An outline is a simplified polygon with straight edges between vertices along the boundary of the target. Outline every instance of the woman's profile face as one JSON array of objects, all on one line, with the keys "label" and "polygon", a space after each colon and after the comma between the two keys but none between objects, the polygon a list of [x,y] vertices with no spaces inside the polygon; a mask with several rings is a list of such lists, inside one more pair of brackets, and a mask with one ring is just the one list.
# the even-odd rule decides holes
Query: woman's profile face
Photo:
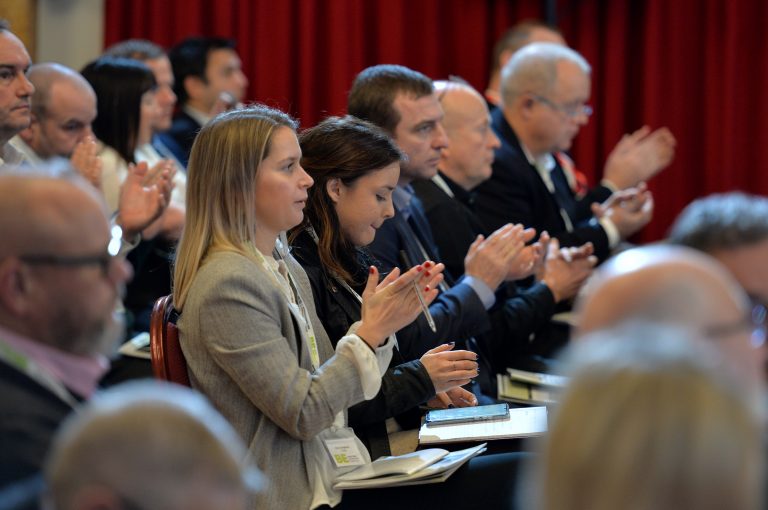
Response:
[{"label": "woman's profile face", "polygon": [[390,218],[395,214],[392,202],[392,193],[396,187],[400,172],[400,164],[396,162],[387,166],[369,173],[355,180],[348,186],[337,179],[328,182],[327,189],[335,208],[339,221],[342,233],[349,242],[356,246],[365,246],[373,242],[376,232],[386,219]]},{"label": "woman's profile face", "polygon": [[303,219],[303,212],[307,199],[307,190],[314,182],[299,164],[301,152],[296,135],[293,130],[287,127],[280,127],[273,133],[268,156],[259,165],[255,186],[255,210],[258,229],[276,237],[280,233],[300,224]]}]

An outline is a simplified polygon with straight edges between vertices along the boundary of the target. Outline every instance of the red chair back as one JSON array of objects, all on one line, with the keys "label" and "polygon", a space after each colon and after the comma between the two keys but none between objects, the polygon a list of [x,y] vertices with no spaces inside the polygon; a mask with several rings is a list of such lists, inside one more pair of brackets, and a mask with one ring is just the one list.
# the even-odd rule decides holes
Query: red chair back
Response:
[{"label": "red chair back", "polygon": [[160,298],[155,302],[150,321],[150,345],[151,363],[154,375],[157,378],[189,387],[191,386],[187,370],[187,364],[180,346],[177,325],[178,314],[173,307],[172,296],[168,295]]}]

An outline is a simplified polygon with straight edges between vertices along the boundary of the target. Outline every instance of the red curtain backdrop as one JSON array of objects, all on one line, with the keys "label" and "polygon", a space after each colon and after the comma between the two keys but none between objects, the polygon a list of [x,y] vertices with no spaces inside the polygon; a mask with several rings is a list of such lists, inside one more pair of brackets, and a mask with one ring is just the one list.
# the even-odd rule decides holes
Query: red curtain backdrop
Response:
[{"label": "red curtain backdrop", "polygon": [[[768,194],[768,180],[761,150],[768,147],[768,96],[762,91],[768,80],[768,42],[762,29],[768,14],[768,3],[759,0],[557,0],[558,25],[571,45],[593,64],[593,103],[596,113],[577,138],[572,152],[579,168],[593,181],[599,180],[604,159],[622,134],[643,125],[670,127],[679,141],[676,160],[668,169],[649,183],[657,201],[655,218],[636,240],[647,241],[662,238],[676,215],[691,199],[715,192],[738,189],[757,194]],[[250,85],[247,98],[283,108],[309,126],[330,114],[344,114],[347,92],[356,73],[368,66],[380,63],[397,63],[412,67],[436,79],[459,74],[481,91],[486,87],[490,51],[495,40],[506,28],[523,19],[543,16],[543,1],[537,0],[106,0],[105,46],[127,38],[145,38],[167,47],[190,35],[215,35],[235,39]]]}]

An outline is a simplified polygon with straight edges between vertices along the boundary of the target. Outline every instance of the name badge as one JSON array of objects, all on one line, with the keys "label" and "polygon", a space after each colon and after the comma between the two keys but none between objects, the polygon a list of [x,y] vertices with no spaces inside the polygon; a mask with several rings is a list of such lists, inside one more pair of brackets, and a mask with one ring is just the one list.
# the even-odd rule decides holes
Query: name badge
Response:
[{"label": "name badge", "polygon": [[357,442],[352,438],[341,438],[337,439],[324,439],[325,446],[334,462],[337,468],[356,466],[362,465],[366,463],[366,459],[360,451]]}]

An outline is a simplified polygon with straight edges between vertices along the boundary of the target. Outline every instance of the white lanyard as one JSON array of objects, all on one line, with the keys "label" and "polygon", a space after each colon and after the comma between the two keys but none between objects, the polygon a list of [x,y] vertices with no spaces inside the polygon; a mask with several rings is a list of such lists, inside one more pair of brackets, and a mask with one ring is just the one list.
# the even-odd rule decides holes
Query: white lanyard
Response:
[{"label": "white lanyard", "polygon": [[450,188],[443,178],[438,174],[432,177],[432,182],[436,185],[450,197],[455,199],[455,195]]},{"label": "white lanyard", "polygon": [[49,390],[62,400],[74,408],[80,405],[77,401],[61,382],[57,380],[44,370],[31,359],[20,353],[14,350],[5,343],[0,342],[0,359],[23,373],[35,381]]},{"label": "white lanyard", "polygon": [[[313,371],[316,371],[321,365],[318,345],[312,324],[303,300],[289,268],[285,264],[286,275],[284,276],[271,265],[269,263],[261,252],[256,247],[254,250],[261,263],[262,267],[270,274],[275,284],[286,297],[291,312],[299,324],[303,327],[300,333],[304,342],[308,348]],[[288,287],[282,283],[287,278]]]}]

